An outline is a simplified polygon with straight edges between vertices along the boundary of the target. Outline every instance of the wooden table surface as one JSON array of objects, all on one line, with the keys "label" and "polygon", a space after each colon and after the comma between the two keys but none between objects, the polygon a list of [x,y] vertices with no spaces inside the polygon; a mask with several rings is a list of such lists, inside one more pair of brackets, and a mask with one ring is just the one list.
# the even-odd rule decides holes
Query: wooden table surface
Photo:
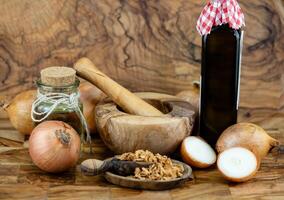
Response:
[{"label": "wooden table surface", "polygon": [[[135,190],[123,188],[110,184],[101,176],[94,177],[90,176],[85,176],[81,174],[78,166],[63,174],[49,174],[42,171],[33,164],[28,153],[27,143],[24,137],[14,130],[7,118],[0,115],[0,199],[84,199],[116,199],[133,199],[137,200],[141,199],[145,200],[150,199],[172,200],[205,199],[238,199],[243,198],[254,199],[284,199],[284,154],[270,153],[262,162],[261,168],[256,177],[246,183],[236,184],[225,181],[215,167],[204,170],[198,170],[194,169],[195,180],[188,182],[181,187],[165,191],[149,191]],[[93,158],[104,159],[112,154],[102,143],[99,139],[95,139],[93,143],[93,154],[83,153],[81,160],[88,158]],[[267,130],[271,135],[280,140],[284,144],[284,130],[279,129]]]}]

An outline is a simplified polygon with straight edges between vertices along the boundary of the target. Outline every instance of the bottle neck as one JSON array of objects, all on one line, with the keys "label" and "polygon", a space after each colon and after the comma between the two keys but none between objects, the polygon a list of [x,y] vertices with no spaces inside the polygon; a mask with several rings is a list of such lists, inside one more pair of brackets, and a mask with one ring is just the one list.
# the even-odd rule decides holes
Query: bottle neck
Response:
[{"label": "bottle neck", "polygon": [[217,30],[224,30],[227,31],[225,30],[230,31],[237,31],[241,30],[241,28],[236,30],[236,29],[231,28],[230,29],[229,24],[221,24],[223,25],[213,26],[211,32],[213,32]]},{"label": "bottle neck", "polygon": [[55,93],[62,93],[67,94],[69,95],[73,93],[77,93],[78,91],[78,87],[80,82],[79,79],[75,79],[77,80],[72,84],[67,86],[56,86],[56,87],[44,84],[39,80],[36,83],[38,90],[38,92],[42,94]]}]

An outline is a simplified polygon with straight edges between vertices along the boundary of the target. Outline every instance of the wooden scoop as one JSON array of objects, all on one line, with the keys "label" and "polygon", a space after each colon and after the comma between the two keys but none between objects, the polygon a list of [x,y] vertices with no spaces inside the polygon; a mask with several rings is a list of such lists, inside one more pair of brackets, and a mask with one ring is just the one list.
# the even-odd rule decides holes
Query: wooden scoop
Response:
[{"label": "wooden scoop", "polygon": [[87,80],[96,86],[109,96],[109,97],[125,111],[130,114],[145,116],[161,116],[164,114],[154,107],[135,95],[125,88],[117,83],[99,70],[96,67],[88,58],[81,58],[75,63],[74,68],[79,76]]},{"label": "wooden scoop", "polygon": [[117,158],[113,158],[107,159],[103,161],[95,159],[88,159],[82,162],[81,165],[81,171],[86,175],[98,175],[108,171],[118,175],[125,176],[133,175],[136,167],[148,167],[152,164],[150,163],[143,162],[127,161],[121,160]]}]

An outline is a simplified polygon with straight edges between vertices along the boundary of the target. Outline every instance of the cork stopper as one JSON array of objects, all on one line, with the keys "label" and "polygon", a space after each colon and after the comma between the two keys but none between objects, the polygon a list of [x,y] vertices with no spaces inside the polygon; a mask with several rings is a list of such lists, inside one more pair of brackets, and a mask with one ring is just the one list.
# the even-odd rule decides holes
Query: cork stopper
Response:
[{"label": "cork stopper", "polygon": [[55,87],[66,86],[70,85],[74,83],[76,79],[76,71],[73,69],[68,67],[58,66],[52,66],[54,67],[49,67],[42,70],[41,69],[40,75],[41,73],[41,82],[46,85],[55,86]]}]

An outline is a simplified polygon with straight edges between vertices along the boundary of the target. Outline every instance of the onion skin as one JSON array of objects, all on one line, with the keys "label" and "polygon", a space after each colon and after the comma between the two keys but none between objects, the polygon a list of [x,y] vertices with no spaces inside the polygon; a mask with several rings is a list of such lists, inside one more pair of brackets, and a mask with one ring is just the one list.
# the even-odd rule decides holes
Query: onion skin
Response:
[{"label": "onion skin", "polygon": [[106,95],[100,90],[89,82],[82,82],[79,87],[80,97],[80,99],[83,105],[83,113],[87,123],[90,133],[95,133],[96,131],[95,117],[95,113],[94,111],[95,107]]},{"label": "onion skin", "polygon": [[255,172],[253,173],[248,176],[241,178],[237,178],[229,177],[223,174],[219,169],[218,167],[218,170],[222,175],[224,179],[230,181],[230,182],[234,182],[238,183],[245,182],[251,179],[255,176],[257,172],[259,167],[258,166],[257,170],[253,171]]},{"label": "onion skin", "polygon": [[[193,167],[200,168],[207,168],[214,164],[214,163],[212,164],[204,163],[197,160],[188,155],[187,151],[186,150],[186,144],[185,139],[184,139],[181,145],[180,153],[183,161]],[[200,139],[204,141],[203,139],[198,137]],[[196,137],[194,136],[189,136],[192,137]]]},{"label": "onion skin", "polygon": [[189,165],[193,167],[200,168],[206,168],[210,166],[209,164],[200,162],[190,157],[187,153],[185,149],[185,147],[182,143],[181,150],[181,156],[183,161]]},{"label": "onion skin", "polygon": [[37,92],[36,90],[27,90],[15,96],[12,101],[8,104],[4,105],[4,109],[7,113],[12,124],[14,128],[18,130],[21,134],[28,135],[31,133],[34,127],[34,124],[31,118],[31,110],[32,104],[35,98],[36,98]]},{"label": "onion skin", "polygon": [[44,171],[52,173],[56,173],[65,171],[74,166],[78,160],[80,155],[80,138],[77,132],[69,125],[61,121],[45,121],[35,127],[29,139],[29,152],[34,164]]},{"label": "onion skin", "polygon": [[229,181],[238,183],[245,182],[253,178],[256,174],[260,167],[260,163],[261,159],[255,154],[254,155],[256,156],[257,164],[256,170],[254,172],[247,176],[242,178],[238,178],[230,177],[226,175],[223,173],[222,172],[219,168],[219,158],[221,153],[219,154],[218,155],[217,164],[217,168],[220,173],[221,173],[224,178],[225,179]]},{"label": "onion skin", "polygon": [[218,140],[216,144],[216,150],[220,153],[229,148],[234,147],[244,147],[250,150],[255,154],[261,159],[265,157],[268,153],[271,148],[276,146],[279,145],[279,141],[271,137],[266,133],[264,129],[254,124],[250,123],[239,123],[234,125],[233,125],[226,129],[221,135]]},{"label": "onion skin", "polygon": [[198,129],[199,119],[198,115],[199,116],[200,92],[199,84],[195,83],[193,86],[193,89],[189,90],[185,90],[180,92],[176,94],[177,97],[190,103],[195,109],[196,115],[197,115],[192,132],[192,135],[198,135]]},{"label": "onion skin", "polygon": [[195,107],[195,108],[198,113],[199,109],[199,101],[200,99],[199,94],[200,96],[199,92],[199,88],[195,88],[192,90],[188,90],[182,91],[175,95],[178,97],[188,102]]}]

